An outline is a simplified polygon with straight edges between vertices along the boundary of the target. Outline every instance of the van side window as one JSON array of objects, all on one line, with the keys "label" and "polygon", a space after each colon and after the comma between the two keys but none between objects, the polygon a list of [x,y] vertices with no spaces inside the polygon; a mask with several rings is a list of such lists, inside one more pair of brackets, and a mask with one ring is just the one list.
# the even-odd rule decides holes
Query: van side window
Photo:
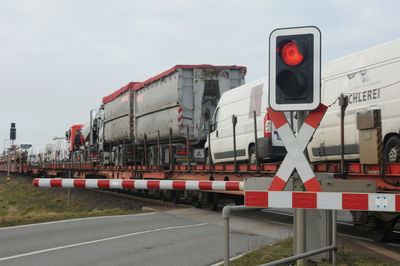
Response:
[{"label": "van side window", "polygon": [[213,121],[213,130],[216,130],[218,125],[219,111],[220,108],[218,107],[215,112],[214,114]]}]

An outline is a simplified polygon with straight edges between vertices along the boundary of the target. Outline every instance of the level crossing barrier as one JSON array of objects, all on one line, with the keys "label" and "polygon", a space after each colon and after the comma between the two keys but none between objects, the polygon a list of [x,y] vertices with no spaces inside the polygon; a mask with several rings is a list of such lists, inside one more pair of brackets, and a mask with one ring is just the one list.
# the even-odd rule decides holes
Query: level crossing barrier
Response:
[{"label": "level crossing barrier", "polygon": [[243,191],[244,182],[240,181],[206,181],[184,180],[152,180],[148,179],[144,180],[138,179],[135,180],[131,179],[64,179],[56,178],[52,179],[48,178],[37,178],[33,180],[33,185],[36,187],[45,187],[49,188],[54,187],[72,188],[113,189],[151,189],[174,190],[205,190],[214,191],[212,190],[221,191]]}]

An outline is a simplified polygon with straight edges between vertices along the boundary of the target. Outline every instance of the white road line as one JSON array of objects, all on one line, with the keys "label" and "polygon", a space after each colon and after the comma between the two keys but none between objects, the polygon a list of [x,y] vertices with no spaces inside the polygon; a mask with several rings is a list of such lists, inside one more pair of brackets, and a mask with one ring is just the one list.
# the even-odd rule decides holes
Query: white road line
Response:
[{"label": "white road line", "polygon": [[168,227],[149,230],[138,232],[121,235],[117,236],[100,239],[84,242],[78,243],[62,246],[46,249],[34,251],[6,257],[0,258],[0,261],[4,261],[19,258],[38,254],[64,249],[86,245],[102,242],[110,240],[113,240],[126,237],[144,234],[149,233],[169,230],[186,228],[195,227],[206,225],[208,224],[206,223],[202,223],[198,224],[195,224],[182,226]]},{"label": "white road line", "polygon": [[126,217],[145,216],[155,214],[155,212],[153,212],[151,213],[132,214],[124,215],[120,215],[104,216],[100,216],[81,218],[69,219],[56,221],[46,222],[32,224],[20,225],[16,226],[0,227],[0,230],[11,229],[21,228],[26,227],[44,225],[53,224],[69,222],[80,221],[96,219],[112,218],[119,217]]}]

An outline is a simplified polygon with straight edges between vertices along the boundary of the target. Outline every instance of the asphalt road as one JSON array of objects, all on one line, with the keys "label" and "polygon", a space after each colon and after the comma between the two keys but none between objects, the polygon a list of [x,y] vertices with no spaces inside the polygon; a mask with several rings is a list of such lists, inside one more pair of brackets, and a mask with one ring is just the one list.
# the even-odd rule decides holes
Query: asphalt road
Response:
[{"label": "asphalt road", "polygon": [[[48,265],[138,265],[191,265],[210,265],[223,260],[224,243],[222,221],[221,214],[199,209],[182,209],[165,212],[159,212],[125,216],[104,217],[80,219],[4,228],[0,228],[0,265],[39,265],[43,266]],[[233,217],[231,225],[231,257],[241,254],[290,235],[292,229],[285,225],[260,223],[244,217]]]}]

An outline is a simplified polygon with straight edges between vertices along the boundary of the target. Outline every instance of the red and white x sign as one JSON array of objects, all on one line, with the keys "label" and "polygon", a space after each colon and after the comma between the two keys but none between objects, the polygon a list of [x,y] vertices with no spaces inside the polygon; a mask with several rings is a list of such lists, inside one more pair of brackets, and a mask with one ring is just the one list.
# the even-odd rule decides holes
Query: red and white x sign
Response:
[{"label": "red and white x sign", "polygon": [[295,167],[307,191],[312,191],[321,192],[322,190],[319,183],[315,177],[315,175],[309,164],[308,160],[304,154],[304,150],[309,142],[325,113],[327,109],[326,105],[320,104],[316,110],[310,112],[296,136],[294,134],[288,123],[287,119],[283,112],[278,112],[268,108],[267,110],[284,144],[287,151],[288,152],[278,170],[269,188],[270,191],[282,191]]}]

